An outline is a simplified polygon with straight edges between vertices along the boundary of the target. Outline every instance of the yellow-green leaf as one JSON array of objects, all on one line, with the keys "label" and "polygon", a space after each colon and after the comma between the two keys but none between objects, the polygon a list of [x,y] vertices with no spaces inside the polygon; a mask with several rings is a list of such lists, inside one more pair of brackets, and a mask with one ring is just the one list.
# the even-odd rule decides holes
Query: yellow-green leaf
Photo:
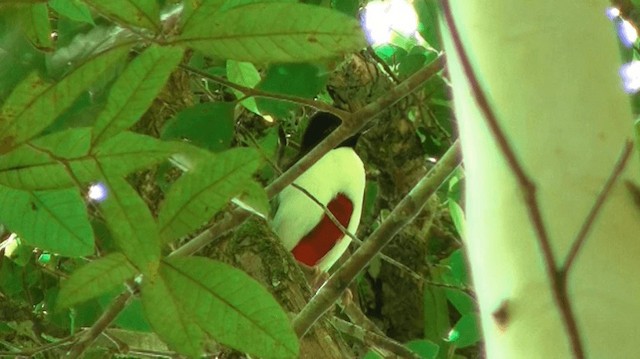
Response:
[{"label": "yellow-green leaf", "polygon": [[182,49],[173,47],[161,47],[152,45],[130,63],[116,81],[110,91],[106,106],[99,116],[94,126],[94,143],[99,143],[128,128],[139,120],[162,89],[171,73],[182,59]]},{"label": "yellow-green leaf", "polygon": [[127,27],[133,26],[146,28],[155,31],[160,30],[160,14],[157,0],[111,0],[107,1],[101,0],[83,0],[88,4],[95,9],[102,15],[110,19]]},{"label": "yellow-green leaf", "polygon": [[298,339],[293,331],[288,317],[270,293],[247,274],[226,264],[203,257],[168,258],[162,262],[158,276],[155,280],[143,283],[141,296],[147,317],[154,330],[169,346],[182,353],[193,356],[202,353],[205,335],[219,343],[261,358],[297,358],[299,351]]},{"label": "yellow-green leaf", "polygon": [[0,186],[0,221],[19,236],[25,243],[38,248],[65,256],[74,257],[89,255],[94,252],[94,239],[85,204],[78,190],[72,189],[33,192],[17,190]]},{"label": "yellow-green leaf", "polygon": [[120,47],[108,50],[93,57],[72,71],[58,82],[54,83],[46,83],[33,74],[16,87],[0,110],[0,155],[7,152],[32,138],[53,122],[60,114],[70,106],[73,102],[89,85],[109,71],[114,64],[121,60],[128,51],[128,47]]},{"label": "yellow-green leaf", "polygon": [[264,2],[235,7],[225,11],[218,11],[205,20],[196,21],[192,19],[181,35],[177,42],[201,51],[205,54],[219,59],[231,59],[256,63],[279,62],[303,62],[339,56],[366,47],[365,38],[358,21],[339,12],[321,7],[297,3],[279,2]]},{"label": "yellow-green leaf", "polygon": [[193,231],[201,226],[228,203],[231,198],[243,192],[245,186],[250,183],[253,173],[257,170],[260,163],[260,157],[255,150],[247,148],[235,148],[211,157],[211,161],[202,161],[192,170],[185,173],[172,185],[159,209],[158,220],[162,240],[169,241],[181,237]]},{"label": "yellow-green leaf", "polygon": [[70,277],[62,282],[57,304],[57,308],[66,308],[109,292],[119,286],[122,286],[125,281],[132,278],[136,274],[136,270],[122,253],[113,253],[93,261],[74,271]]},{"label": "yellow-green leaf", "polygon": [[145,275],[153,276],[157,269],[160,258],[160,244],[158,238],[158,229],[149,209],[138,193],[123,179],[103,172],[104,180],[107,191],[106,199],[101,202],[99,208],[110,230],[113,240],[132,264]]}]

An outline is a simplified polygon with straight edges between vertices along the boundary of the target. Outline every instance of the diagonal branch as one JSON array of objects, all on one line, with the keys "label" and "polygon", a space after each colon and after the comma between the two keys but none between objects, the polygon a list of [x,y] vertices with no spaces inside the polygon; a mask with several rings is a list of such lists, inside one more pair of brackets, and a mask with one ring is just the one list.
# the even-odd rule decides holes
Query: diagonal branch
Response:
[{"label": "diagonal branch", "polygon": [[562,281],[566,283],[570,270],[582,247],[595,221],[612,189],[625,167],[631,155],[633,147],[633,142],[627,141],[624,146],[618,159],[609,177],[606,181],[596,200],[584,222],[570,249],[564,264],[558,271]]}]

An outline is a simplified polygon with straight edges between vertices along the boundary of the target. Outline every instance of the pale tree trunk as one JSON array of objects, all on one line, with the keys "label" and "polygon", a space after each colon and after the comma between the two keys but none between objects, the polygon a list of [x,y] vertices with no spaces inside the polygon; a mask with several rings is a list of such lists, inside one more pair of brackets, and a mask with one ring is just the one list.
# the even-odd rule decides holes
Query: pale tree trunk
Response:
[{"label": "pale tree trunk", "polygon": [[640,356],[640,345],[635,339],[640,329],[640,210],[629,189],[630,183],[638,183],[638,163],[636,149],[631,147],[632,114],[618,74],[620,59],[613,26],[605,16],[606,0],[563,0],[515,1],[510,0],[443,0],[443,34],[463,150],[467,181],[466,213],[467,217],[467,252],[479,302],[488,358],[634,358]]}]

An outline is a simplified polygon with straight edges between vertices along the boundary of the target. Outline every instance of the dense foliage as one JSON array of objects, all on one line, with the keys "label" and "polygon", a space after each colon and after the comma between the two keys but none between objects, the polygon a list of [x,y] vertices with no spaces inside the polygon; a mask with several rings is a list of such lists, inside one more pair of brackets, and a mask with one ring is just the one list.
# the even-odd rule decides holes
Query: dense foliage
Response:
[{"label": "dense foliage", "polygon": [[[52,0],[44,2],[7,1],[0,4],[0,234],[4,256],[0,256],[0,354],[55,358],[69,352],[73,356],[150,355],[199,357],[204,351],[229,354],[229,348],[261,358],[296,358],[302,348],[274,283],[259,281],[224,260],[192,255],[191,238],[214,240],[216,225],[240,212],[268,219],[272,194],[267,185],[277,179],[313,109],[358,111],[415,74],[438,65],[437,5],[429,0],[416,3],[421,39],[397,35],[390,44],[368,48],[358,17],[359,1],[343,0],[306,4],[289,1]],[[331,338],[354,355],[375,358],[393,351],[388,343],[402,342],[412,351],[400,355],[424,358],[478,357],[477,314],[461,248],[464,225],[461,203],[462,171],[456,171],[418,215],[357,279],[352,291],[363,312],[380,328],[371,328],[350,318],[361,332],[342,329]],[[447,81],[440,67],[435,75],[425,77],[415,93],[403,92],[401,101],[376,113],[377,120],[358,146],[368,168],[367,196],[359,238],[365,238],[383,224],[389,213],[449,147],[454,138]]]}]

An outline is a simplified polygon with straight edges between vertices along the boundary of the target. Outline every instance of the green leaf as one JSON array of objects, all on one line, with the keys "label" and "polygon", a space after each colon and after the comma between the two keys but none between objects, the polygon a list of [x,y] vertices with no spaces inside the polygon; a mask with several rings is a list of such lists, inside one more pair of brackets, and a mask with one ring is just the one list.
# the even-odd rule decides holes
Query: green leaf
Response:
[{"label": "green leaf", "polygon": [[263,218],[267,219],[271,210],[268,197],[266,192],[262,185],[254,181],[251,181],[246,184],[242,193],[239,197],[233,199],[233,202],[244,209]]},{"label": "green leaf", "polygon": [[351,17],[357,17],[360,6],[359,0],[331,0],[332,7],[341,12]]},{"label": "green leaf", "polygon": [[270,293],[245,273],[226,264],[201,257],[173,258],[163,261],[156,281],[144,281],[141,292],[142,300],[149,322],[159,336],[172,348],[187,355],[196,356],[202,353],[206,336],[219,343],[261,358],[297,358],[299,350],[298,340],[291,327],[288,317]]},{"label": "green leaf", "polygon": [[476,306],[475,302],[473,298],[463,291],[458,289],[446,288],[446,294],[447,298],[453,305],[458,311],[462,315],[471,313],[475,313]]},{"label": "green leaf", "polygon": [[[327,79],[327,72],[319,67],[311,64],[281,64],[270,66],[264,78],[257,88],[264,91],[290,95],[312,99],[325,87]],[[262,98],[258,98],[256,101],[261,112],[268,113],[277,117],[287,117],[290,111],[295,110],[299,105],[290,103]]]},{"label": "green leaf", "polygon": [[183,55],[182,49],[173,47],[160,47],[153,44],[129,64],[115,82],[110,91],[106,106],[97,119],[94,128],[93,143],[99,143],[128,128],[139,120],[163,88],[169,76],[181,60]]},{"label": "green leaf", "polygon": [[45,190],[67,188],[76,185],[69,169],[60,159],[69,159],[76,158],[86,155],[89,150],[91,132],[89,128],[73,128],[68,130],[41,137],[34,140],[29,144],[25,144],[0,157],[0,184],[16,189],[33,190]]},{"label": "green leaf", "polygon": [[158,238],[158,229],[148,207],[135,190],[122,178],[109,176],[103,172],[104,180],[107,190],[107,197],[99,206],[102,214],[110,230],[113,239],[126,257],[145,275],[154,275],[160,260],[160,244]]},{"label": "green leaf", "polygon": [[455,227],[462,240],[465,241],[466,237],[466,224],[464,212],[461,206],[457,202],[449,200],[448,203],[450,214]]},{"label": "green leaf", "polygon": [[416,1],[414,4],[416,12],[420,21],[419,27],[419,31],[428,44],[439,51],[443,48],[442,47],[439,30],[439,26],[438,15],[439,11],[438,6],[438,1],[433,0]]},{"label": "green leaf", "polygon": [[211,57],[223,59],[231,59],[256,63],[275,62],[302,62],[338,56],[366,47],[366,42],[358,21],[339,12],[320,7],[296,3],[268,2],[235,7],[227,11],[214,13],[209,17],[194,21],[195,14],[177,42],[192,47]]},{"label": "green leaf", "polygon": [[160,30],[160,14],[158,4],[156,0],[112,0],[108,1],[98,0],[83,0],[100,13],[107,18],[124,25],[127,27],[134,26],[146,28],[155,31]]},{"label": "green leaf", "polygon": [[82,3],[78,0],[50,0],[49,3],[50,8],[57,12],[57,13],[70,19],[75,21],[88,23],[94,25],[95,25],[89,9],[86,5]]},{"label": "green leaf", "polygon": [[427,340],[421,340],[414,340],[410,341],[405,344],[409,349],[417,354],[424,359],[437,359],[439,351],[439,346],[431,341]]},{"label": "green leaf", "polygon": [[136,170],[161,162],[173,154],[179,152],[174,144],[162,142],[151,137],[128,132],[121,133],[99,145],[90,152],[91,128],[73,128],[41,137],[27,144],[21,146],[0,158],[0,184],[17,189],[34,190],[60,189],[89,183],[101,179],[102,175],[97,166],[97,161],[114,176],[124,176]]},{"label": "green leaf", "polygon": [[[445,358],[448,350],[448,344],[443,340],[447,335],[450,329],[449,315],[449,311],[447,303],[446,294],[443,288],[439,287],[426,285],[424,289],[424,304],[423,308],[424,312],[425,328],[425,339],[429,340],[441,346],[439,358]],[[437,276],[434,280],[438,280]]]},{"label": "green leaf", "polygon": [[165,241],[169,241],[185,235],[200,227],[217,212],[224,207],[231,198],[243,192],[253,173],[258,169],[260,162],[260,157],[255,150],[247,148],[235,148],[219,154],[209,161],[202,161],[196,168],[186,173],[173,184],[160,207],[158,216],[161,238]]},{"label": "green leaf", "polygon": [[94,238],[86,210],[85,204],[77,189],[69,189],[53,191],[31,192],[12,189],[0,185],[0,221],[17,234],[26,243],[38,248],[65,256],[75,257],[93,254],[94,249]]},{"label": "green leaf", "polygon": [[136,273],[135,268],[131,265],[123,254],[119,253],[112,253],[87,264],[72,273],[68,279],[62,282],[57,304],[57,308],[66,308],[85,301],[99,296],[110,291],[119,286],[122,286],[125,281],[132,278]]},{"label": "green leaf", "polygon": [[226,0],[193,0],[191,1],[185,1],[182,15],[180,20],[182,25],[182,32],[189,32],[194,27],[199,26],[203,23],[208,21],[219,9]]},{"label": "green leaf", "polygon": [[[241,61],[228,60],[226,65],[227,77],[229,80],[235,83],[246,87],[253,88],[260,82],[261,78],[260,74],[255,66],[248,62],[239,62]],[[258,110],[255,98],[247,98],[239,103],[253,113],[260,114],[259,110]],[[245,96],[239,91],[233,90],[233,91],[239,99]]]},{"label": "green leaf", "polygon": [[448,340],[454,344],[457,348],[462,348],[470,346],[478,342],[481,338],[478,319],[476,313],[464,314],[450,332]]},{"label": "green leaf", "polygon": [[176,117],[167,122],[161,136],[162,139],[169,140],[175,139],[180,140],[187,139],[191,144],[216,152],[228,149],[232,141],[235,130],[234,107],[234,103],[218,102],[208,102],[199,104],[183,110],[176,115]]},{"label": "green leaf", "polygon": [[21,25],[22,29],[33,46],[40,50],[49,51],[53,51],[53,44],[51,36],[52,32],[51,26],[49,21],[47,5],[43,3],[37,3],[21,9],[20,14],[22,18]]},{"label": "green leaf", "polygon": [[[168,158],[172,155],[180,152],[181,148],[180,144],[161,141],[152,137],[130,132],[122,132],[94,148],[91,152],[93,158],[98,161],[100,165],[112,175],[124,176],[132,172],[158,163]],[[86,174],[81,177],[88,179],[87,176],[96,177],[92,174]],[[76,166],[73,173],[81,173]]]},{"label": "green leaf", "polygon": [[463,251],[461,249],[457,249],[446,259],[443,262],[443,264],[448,265],[448,271],[444,272],[442,275],[443,280],[447,283],[455,286],[459,286],[463,287],[469,284],[467,273],[466,264]]},{"label": "green leaf", "polygon": [[128,48],[118,47],[109,50],[97,55],[74,70],[57,83],[48,84],[33,74],[21,83],[11,94],[0,111],[0,154],[5,153],[32,138],[54,121],[86,88],[103,75],[128,52]]}]

